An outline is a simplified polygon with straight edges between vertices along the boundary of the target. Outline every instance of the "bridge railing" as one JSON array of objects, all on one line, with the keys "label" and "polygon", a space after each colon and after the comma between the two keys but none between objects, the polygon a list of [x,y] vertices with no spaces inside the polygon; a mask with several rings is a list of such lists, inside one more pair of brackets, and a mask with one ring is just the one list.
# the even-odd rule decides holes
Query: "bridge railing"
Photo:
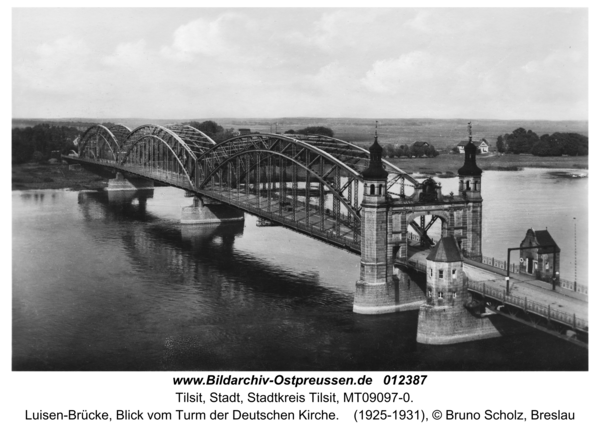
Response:
[{"label": "bridge railing", "polygon": [[588,332],[588,320],[584,318],[579,317],[574,313],[568,313],[554,309],[549,305],[545,305],[530,300],[526,297],[523,297],[513,294],[506,295],[506,290],[487,285],[483,282],[467,280],[467,288],[484,296],[496,299],[504,303],[520,308],[526,312],[530,312],[549,319],[562,323],[576,329]]},{"label": "bridge railing", "polygon": [[[580,283],[576,283],[568,280],[560,279],[560,286],[564,289],[579,293],[584,295],[588,295],[588,286]],[[507,262],[503,260],[490,257],[486,256],[482,256],[482,264],[490,266],[499,269],[506,271],[507,267]],[[521,273],[520,268],[520,263],[510,263],[510,272],[517,274]]]}]

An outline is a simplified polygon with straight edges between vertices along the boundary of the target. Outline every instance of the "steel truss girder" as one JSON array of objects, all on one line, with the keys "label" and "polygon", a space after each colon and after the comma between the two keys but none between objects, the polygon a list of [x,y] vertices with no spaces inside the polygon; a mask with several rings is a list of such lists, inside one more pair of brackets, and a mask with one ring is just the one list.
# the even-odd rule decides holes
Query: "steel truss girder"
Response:
[{"label": "steel truss girder", "polygon": [[[267,160],[268,156],[261,160],[261,155],[279,156],[303,169],[307,172],[306,176],[307,180],[312,176],[324,186],[325,186],[330,190],[334,197],[334,202],[337,201],[341,202],[354,217],[359,218],[357,209],[348,203],[341,192],[338,184],[336,190],[336,184],[333,185],[319,175],[318,172],[307,167],[291,157],[269,150],[261,150],[252,149],[245,151],[236,153],[228,159],[224,160],[213,170],[211,175],[207,178],[199,185],[199,189],[202,189],[216,175],[218,175],[218,171],[229,162],[237,158],[243,157],[247,154],[257,154],[256,163],[253,167],[255,172],[257,167],[260,167],[263,160]],[[335,176],[337,181],[339,184],[339,174]],[[309,162],[308,165],[313,165],[315,161]],[[349,177],[347,181],[352,181]]]},{"label": "steel truss girder", "polygon": [[88,147],[92,143],[97,143],[98,137],[101,137],[109,148],[113,156],[112,162],[116,162],[118,159],[118,155],[121,145],[116,137],[108,127],[99,124],[99,125],[92,126],[85,131],[81,137],[79,143],[79,149],[78,153],[82,156],[84,155]]},{"label": "steel truss girder", "polygon": [[[152,149],[149,154],[146,147],[148,143],[155,148],[158,146],[154,144],[158,143],[159,147],[166,148],[173,156],[180,167],[181,167],[185,177],[192,187],[195,185],[190,174],[193,171],[186,167],[185,163],[181,158],[181,152],[179,153],[173,149],[170,143],[157,136],[151,135],[145,135],[143,136],[139,136],[134,142],[130,142],[129,148],[119,164],[126,167],[128,163],[134,165],[142,159],[148,160],[157,153]],[[138,156],[138,160],[133,162],[129,162],[129,158],[134,154],[136,150],[142,148],[142,155]],[[158,156],[160,157],[159,162],[165,162],[165,154],[160,154],[160,149]],[[170,172],[177,173],[172,171]]]}]

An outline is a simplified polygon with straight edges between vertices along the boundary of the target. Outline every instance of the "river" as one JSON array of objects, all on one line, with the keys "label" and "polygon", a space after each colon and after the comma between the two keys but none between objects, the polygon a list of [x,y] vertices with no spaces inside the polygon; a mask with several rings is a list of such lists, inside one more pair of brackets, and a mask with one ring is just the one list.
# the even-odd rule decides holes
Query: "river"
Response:
[{"label": "river", "polygon": [[[156,188],[152,199],[114,202],[104,192],[22,191],[12,193],[13,249],[12,357],[14,370],[521,370],[587,370],[588,351],[516,322],[505,321],[510,335],[496,339],[445,346],[426,346],[415,343],[418,311],[378,316],[355,315],[352,311],[354,285],[359,273],[359,257],[280,227],[256,227],[256,218],[247,215],[243,224],[206,227],[181,226],[179,222],[181,207],[192,203],[180,189]],[[561,275],[574,280],[575,228],[573,217],[577,217],[577,281],[587,284],[587,201],[588,179],[555,178],[548,169],[528,169],[517,172],[484,172],[483,254],[504,259],[508,247],[517,247],[528,228],[548,229],[561,249]],[[441,180],[444,192],[457,191],[457,178]]]}]

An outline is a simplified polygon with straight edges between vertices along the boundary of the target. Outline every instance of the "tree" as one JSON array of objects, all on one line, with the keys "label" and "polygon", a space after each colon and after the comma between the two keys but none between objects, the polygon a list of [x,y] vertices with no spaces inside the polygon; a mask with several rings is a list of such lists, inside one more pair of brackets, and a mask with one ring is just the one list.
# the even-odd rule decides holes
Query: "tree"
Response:
[{"label": "tree", "polygon": [[394,148],[394,152],[396,157],[398,158],[403,157],[410,157],[410,151],[407,145],[401,145],[397,144]]},{"label": "tree", "polygon": [[575,133],[555,133],[551,136],[555,137],[562,144],[563,148],[563,153],[571,156],[584,155],[588,155],[588,137]]},{"label": "tree", "polygon": [[320,135],[332,137],[334,136],[334,133],[332,129],[322,126],[310,126],[303,129],[297,130],[296,132],[297,134],[306,135]]},{"label": "tree", "polygon": [[436,157],[439,155],[439,152],[435,149],[433,145],[430,145],[426,147],[425,146],[424,153],[426,156],[431,158]]},{"label": "tree", "polygon": [[513,131],[512,134],[508,135],[505,141],[508,147],[508,151],[516,154],[525,153],[530,153],[534,145],[539,142],[539,136],[530,130],[528,131],[521,127]]},{"label": "tree", "polygon": [[541,137],[539,142],[533,146],[531,153],[537,156],[561,156],[563,151],[562,145],[554,135],[552,137],[546,134]]},{"label": "tree", "polygon": [[385,157],[390,158],[394,158],[395,154],[394,147],[392,144],[387,144],[383,149],[384,158]]},{"label": "tree", "polygon": [[496,145],[498,153],[504,153],[506,150],[505,142],[502,136],[500,134],[497,139]]},{"label": "tree", "polygon": [[187,124],[193,127],[204,133],[212,139],[214,140],[215,136],[219,133],[223,132],[224,128],[213,121],[209,120],[201,123],[196,121],[193,121]]}]

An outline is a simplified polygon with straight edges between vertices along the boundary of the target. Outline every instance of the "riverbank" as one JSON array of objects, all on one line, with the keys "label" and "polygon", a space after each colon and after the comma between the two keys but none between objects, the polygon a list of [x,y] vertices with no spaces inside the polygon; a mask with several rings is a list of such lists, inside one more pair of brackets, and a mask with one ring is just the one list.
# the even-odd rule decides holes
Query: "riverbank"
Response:
[{"label": "riverbank", "polygon": [[[484,170],[520,170],[524,168],[580,169],[587,170],[589,165],[589,160],[587,156],[571,157],[540,157],[527,154],[517,155],[513,154],[499,155],[490,155],[477,155],[477,165]],[[418,172],[433,173],[435,172],[440,173],[455,172],[464,164],[464,154],[442,154],[435,158],[395,159],[387,159],[388,161],[409,173]]]},{"label": "riverbank", "polygon": [[62,189],[83,190],[104,188],[107,184],[107,180],[97,175],[87,171],[77,166],[72,166],[61,164],[25,163],[26,164],[12,165],[12,190],[53,189]]}]

